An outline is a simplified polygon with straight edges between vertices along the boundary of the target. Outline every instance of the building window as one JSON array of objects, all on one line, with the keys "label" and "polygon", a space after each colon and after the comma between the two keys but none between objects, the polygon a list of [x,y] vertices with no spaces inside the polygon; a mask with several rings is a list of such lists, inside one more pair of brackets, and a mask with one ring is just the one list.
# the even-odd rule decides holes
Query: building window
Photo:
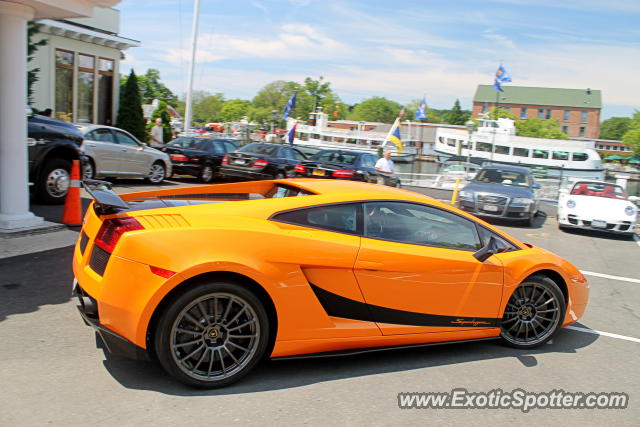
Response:
[{"label": "building window", "polygon": [[586,161],[588,158],[588,154],[584,153],[578,153],[574,152],[572,156],[572,160],[575,161]]},{"label": "building window", "polygon": [[544,110],[543,108],[539,108],[538,111],[538,118],[543,119],[544,119]]},{"label": "building window", "polygon": [[514,147],[513,154],[514,156],[525,157],[529,157],[530,151],[529,149],[523,148]]},{"label": "building window", "polygon": [[520,116],[521,119],[526,119],[527,117],[527,111],[526,107],[522,107],[521,109]]},{"label": "building window", "polygon": [[491,143],[479,142],[477,142],[476,145],[476,150],[478,151],[487,152],[491,152],[493,147]]},{"label": "building window", "polygon": [[581,122],[586,123],[587,121],[587,111],[582,111],[581,114]]},{"label": "building window", "polygon": [[543,150],[534,150],[533,153],[533,158],[544,159],[548,159],[549,157],[549,151]]},{"label": "building window", "polygon": [[506,111],[510,111],[510,108],[512,107],[508,106],[503,106],[502,108]]},{"label": "building window", "polygon": [[482,113],[486,113],[487,111],[487,105],[488,104],[484,103],[482,105]]},{"label": "building window", "polygon": [[89,123],[93,122],[93,110],[95,58],[94,56],[79,54],[78,57],[77,92],[77,114],[76,121],[82,123]]},{"label": "building window", "polygon": [[569,154],[568,152],[554,151],[552,154],[552,158],[555,160],[568,160],[569,158]]},{"label": "building window", "polygon": [[564,110],[563,115],[563,119],[564,121],[568,121],[570,120],[570,116],[571,110]]},{"label": "building window", "polygon": [[98,63],[97,104],[97,113],[98,117],[97,119],[99,124],[105,124],[109,125],[113,124],[112,112],[113,110],[113,95],[114,73],[114,61],[111,59],[99,58]]},{"label": "building window", "polygon": [[508,155],[510,151],[510,147],[506,146],[495,145],[495,151],[493,151],[497,154],[503,154]]},{"label": "building window", "polygon": [[579,136],[581,137],[585,136],[585,132],[586,128],[583,126],[582,125],[579,129]]},{"label": "building window", "polygon": [[56,49],[55,90],[55,111],[58,118],[69,121],[73,120],[72,114],[73,108],[73,81],[74,53],[72,52]]},{"label": "building window", "polygon": [[566,126],[562,126],[562,132],[566,134],[568,134],[568,126],[564,125]]},{"label": "building window", "polygon": [[548,120],[551,118],[551,109],[549,108],[548,107],[545,111],[545,119]]}]

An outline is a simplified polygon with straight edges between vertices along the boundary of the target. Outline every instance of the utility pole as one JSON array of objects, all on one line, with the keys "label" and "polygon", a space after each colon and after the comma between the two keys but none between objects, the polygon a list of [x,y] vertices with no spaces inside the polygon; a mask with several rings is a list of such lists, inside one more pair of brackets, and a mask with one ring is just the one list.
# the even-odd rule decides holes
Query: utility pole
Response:
[{"label": "utility pole", "polygon": [[192,111],[192,95],[193,81],[195,66],[197,40],[198,24],[199,20],[200,0],[195,0],[194,3],[193,22],[192,27],[192,45],[191,60],[189,68],[188,85],[186,98],[185,115],[183,130],[186,134],[191,125]]}]

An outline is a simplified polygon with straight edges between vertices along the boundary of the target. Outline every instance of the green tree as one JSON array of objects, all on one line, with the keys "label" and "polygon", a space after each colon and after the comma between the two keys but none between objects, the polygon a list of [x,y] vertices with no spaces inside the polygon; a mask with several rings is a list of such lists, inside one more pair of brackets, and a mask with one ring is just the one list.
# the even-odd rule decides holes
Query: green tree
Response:
[{"label": "green tree", "polygon": [[[145,75],[137,76],[139,91],[140,89],[140,96],[143,104],[150,104],[154,98],[164,102],[175,108],[179,105],[179,100],[177,96],[160,81],[160,75],[159,70],[151,68],[153,69],[148,69]],[[121,83],[126,83],[126,77],[122,78]]]},{"label": "green tree", "polygon": [[522,136],[557,139],[568,139],[567,135],[559,129],[560,123],[557,119],[543,120],[536,118],[530,118],[526,120],[516,121],[516,134]]},{"label": "green tree", "polygon": [[260,126],[265,128],[269,128],[271,124],[271,109],[264,107],[257,107],[251,104],[247,110],[247,117],[250,123],[256,123]]},{"label": "green tree", "polygon": [[137,78],[133,69],[132,69],[124,85],[121,85],[120,96],[120,104],[116,122],[118,127],[126,130],[140,140],[147,141],[147,136],[141,103],[139,88],[137,84]]},{"label": "green tree", "polygon": [[471,113],[467,110],[462,110],[458,99],[457,98],[452,108],[445,116],[447,123],[455,125],[463,125],[470,119]]},{"label": "green tree", "polygon": [[629,128],[622,137],[622,142],[624,143],[632,149],[635,155],[640,155],[640,111],[635,111],[635,112],[631,121]]},{"label": "green tree", "polygon": [[146,129],[149,134],[151,129],[154,125],[157,118],[162,118],[163,135],[163,139],[164,143],[169,142],[172,138],[172,131],[170,123],[170,116],[167,109],[167,105],[164,101],[160,101],[157,108],[153,112],[151,117],[151,121],[147,124]]},{"label": "green tree", "polygon": [[[39,33],[43,24],[38,23],[34,21],[29,21],[27,28],[27,62],[31,62],[33,60],[35,52],[41,47],[47,45],[49,39],[42,39],[38,41],[33,40],[34,36]],[[33,102],[32,98],[33,94],[33,84],[39,80],[37,74],[41,69],[37,67],[27,71],[27,98],[29,105]]]},{"label": "green tree", "polygon": [[624,134],[628,131],[633,122],[632,118],[626,117],[612,117],[601,122],[599,138],[603,139],[614,140],[620,140]]},{"label": "green tree", "polygon": [[192,119],[193,123],[202,125],[211,122],[220,121],[219,115],[224,103],[224,95],[221,93],[212,94],[204,91],[194,91],[192,94]]},{"label": "green tree", "polygon": [[219,116],[219,120],[223,122],[232,122],[240,120],[247,115],[247,111],[251,103],[247,100],[235,99],[224,102],[220,111]]},{"label": "green tree", "polygon": [[379,122],[388,123],[393,123],[397,117],[402,107],[400,104],[382,97],[373,97],[363,101],[356,106],[349,116],[350,120]]}]

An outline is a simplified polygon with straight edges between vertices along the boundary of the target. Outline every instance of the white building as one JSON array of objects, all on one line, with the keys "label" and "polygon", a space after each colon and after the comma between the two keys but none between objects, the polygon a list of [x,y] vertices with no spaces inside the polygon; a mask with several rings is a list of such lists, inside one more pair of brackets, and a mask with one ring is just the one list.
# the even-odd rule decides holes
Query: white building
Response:
[{"label": "white building", "polygon": [[120,36],[120,13],[117,9],[95,7],[93,17],[83,18],[68,18],[63,20],[45,19],[37,21],[43,25],[33,41],[44,38],[49,41],[46,45],[38,48],[33,59],[28,65],[29,69],[39,68],[38,79],[33,88],[33,101],[32,106],[39,110],[50,108],[53,112],[52,117],[75,122],[106,124],[115,124],[119,97],[119,64],[125,50],[131,47],[140,46],[140,42]]}]

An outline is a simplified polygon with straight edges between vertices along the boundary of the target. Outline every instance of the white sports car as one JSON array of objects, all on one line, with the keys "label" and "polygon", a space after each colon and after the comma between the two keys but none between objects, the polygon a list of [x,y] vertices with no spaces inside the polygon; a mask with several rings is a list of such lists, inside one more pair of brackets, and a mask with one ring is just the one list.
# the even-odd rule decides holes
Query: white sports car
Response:
[{"label": "white sports car", "polygon": [[574,183],[570,190],[561,190],[558,205],[557,219],[559,228],[581,228],[633,235],[635,231],[638,211],[634,203],[639,198],[632,196],[628,198],[624,189],[618,185],[601,181],[582,180]]}]

